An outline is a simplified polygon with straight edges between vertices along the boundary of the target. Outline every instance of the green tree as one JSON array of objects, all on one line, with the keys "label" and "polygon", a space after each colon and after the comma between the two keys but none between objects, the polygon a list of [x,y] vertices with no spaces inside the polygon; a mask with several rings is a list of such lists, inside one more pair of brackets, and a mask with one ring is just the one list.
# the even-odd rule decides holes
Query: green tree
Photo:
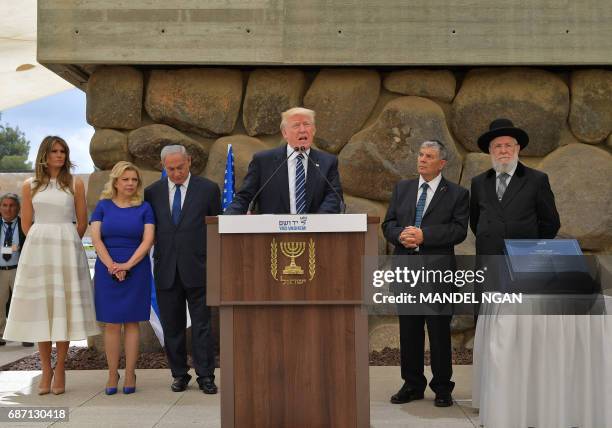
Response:
[{"label": "green tree", "polygon": [[0,172],[27,172],[32,171],[32,163],[27,161],[27,157],[25,156],[8,155],[3,157],[0,161]]},{"label": "green tree", "polygon": [[32,166],[31,162],[27,162],[27,158],[30,150],[30,143],[26,138],[24,133],[17,127],[14,128],[7,124],[0,123],[0,171],[8,172],[21,171],[32,171]]}]

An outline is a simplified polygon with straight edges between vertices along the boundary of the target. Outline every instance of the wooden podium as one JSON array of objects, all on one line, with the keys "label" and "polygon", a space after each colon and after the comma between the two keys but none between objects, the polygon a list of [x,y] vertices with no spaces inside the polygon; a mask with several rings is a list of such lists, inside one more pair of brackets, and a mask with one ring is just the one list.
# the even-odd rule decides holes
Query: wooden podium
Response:
[{"label": "wooden podium", "polygon": [[[377,238],[378,218],[361,215],[338,214],[297,216],[285,215],[207,217],[207,304],[220,307],[221,427],[370,427],[369,397],[368,322],[366,310],[361,308],[363,255],[377,256]],[[361,216],[362,231],[350,231],[349,216]]]}]

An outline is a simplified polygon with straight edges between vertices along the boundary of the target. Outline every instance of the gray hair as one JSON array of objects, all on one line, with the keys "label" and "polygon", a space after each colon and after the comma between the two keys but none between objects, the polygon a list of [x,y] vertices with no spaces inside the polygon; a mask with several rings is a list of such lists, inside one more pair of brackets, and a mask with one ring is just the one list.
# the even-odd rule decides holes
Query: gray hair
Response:
[{"label": "gray hair", "polygon": [[14,193],[8,192],[10,193],[6,193],[1,196],[0,197],[0,204],[6,199],[10,199],[14,201],[17,205],[18,209],[20,209],[20,201],[18,195]]},{"label": "gray hair", "polygon": [[187,157],[189,156],[184,146],[180,145],[168,145],[164,147],[163,147],[161,151],[161,160],[162,164],[163,164],[166,157],[167,156],[171,154],[175,154],[179,153]]},{"label": "gray hair", "polygon": [[315,111],[301,107],[295,107],[285,111],[281,114],[282,120],[281,119],[280,129],[282,130],[286,125],[288,120],[291,116],[298,115],[303,115],[309,117],[313,124],[315,123]]},{"label": "gray hair", "polygon": [[438,140],[427,140],[421,144],[421,148],[433,148],[438,150],[439,154],[439,158],[442,160],[447,160],[448,158],[448,151],[442,142]]}]

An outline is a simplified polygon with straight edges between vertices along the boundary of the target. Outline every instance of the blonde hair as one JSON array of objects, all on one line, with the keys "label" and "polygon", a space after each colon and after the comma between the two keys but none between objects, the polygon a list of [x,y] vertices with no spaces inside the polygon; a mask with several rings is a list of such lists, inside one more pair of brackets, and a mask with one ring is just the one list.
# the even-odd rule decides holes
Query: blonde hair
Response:
[{"label": "blonde hair", "polygon": [[298,115],[303,115],[309,117],[314,126],[315,123],[315,111],[301,107],[295,107],[285,111],[281,115],[282,118],[280,126],[281,131],[286,125],[288,120],[291,116]]},{"label": "blonde hair", "polygon": [[136,172],[138,183],[136,191],[130,200],[130,205],[135,207],[143,203],[143,194],[142,190],[143,186],[141,173],[137,167],[130,162],[124,161],[119,161],[114,166],[110,173],[109,179],[105,185],[100,197],[100,199],[111,199],[117,196],[117,191],[115,185],[118,179],[127,171],[132,171]]},{"label": "blonde hair", "polygon": [[32,189],[32,197],[40,190],[46,189],[50,180],[47,164],[47,158],[55,144],[60,144],[65,151],[65,161],[57,177],[56,182],[59,188],[72,194],[74,193],[73,188],[73,177],[70,171],[74,166],[69,157],[70,150],[65,140],[57,136],[48,136],[44,138],[39,147],[35,163],[35,176]]}]

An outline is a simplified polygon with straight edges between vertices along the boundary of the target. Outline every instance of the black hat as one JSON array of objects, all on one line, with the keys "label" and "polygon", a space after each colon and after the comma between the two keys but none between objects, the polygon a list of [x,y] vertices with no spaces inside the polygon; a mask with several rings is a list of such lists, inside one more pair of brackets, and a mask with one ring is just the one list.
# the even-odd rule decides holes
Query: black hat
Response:
[{"label": "black hat", "polygon": [[521,150],[525,148],[529,142],[529,138],[526,132],[520,128],[516,128],[511,120],[503,118],[498,118],[491,122],[489,126],[489,131],[480,136],[477,143],[480,149],[485,153],[489,153],[489,144],[494,139],[501,136],[509,136],[515,138],[520,146]]}]

